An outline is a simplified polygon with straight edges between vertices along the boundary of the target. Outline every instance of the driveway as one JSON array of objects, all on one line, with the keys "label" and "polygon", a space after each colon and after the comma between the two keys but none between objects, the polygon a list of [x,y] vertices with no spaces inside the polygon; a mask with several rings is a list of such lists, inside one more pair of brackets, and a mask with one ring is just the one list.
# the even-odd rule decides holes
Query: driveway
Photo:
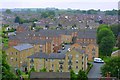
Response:
[{"label": "driveway", "polygon": [[97,78],[100,78],[101,77],[101,73],[100,75],[101,71],[100,68],[105,64],[103,63],[93,63],[92,62],[93,66],[89,72],[88,74],[88,78],[95,78],[93,79]]}]

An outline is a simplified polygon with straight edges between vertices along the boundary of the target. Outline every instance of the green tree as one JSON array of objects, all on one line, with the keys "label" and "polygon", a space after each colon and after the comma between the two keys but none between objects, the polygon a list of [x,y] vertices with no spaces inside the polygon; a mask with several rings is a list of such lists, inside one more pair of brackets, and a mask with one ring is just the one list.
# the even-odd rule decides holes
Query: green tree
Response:
[{"label": "green tree", "polygon": [[14,22],[16,23],[20,23],[20,17],[16,16],[18,17],[16,17]]},{"label": "green tree", "polygon": [[103,37],[99,46],[99,48],[101,55],[106,56],[104,55],[109,56],[110,56],[112,52],[113,48],[115,44],[115,39],[113,37],[109,36],[104,36],[106,37]]},{"label": "green tree", "polygon": [[17,79],[17,76],[13,73],[15,72],[12,72],[11,68],[8,64],[6,60],[7,55],[6,55],[4,51],[2,51],[2,67],[1,65],[2,69],[2,79],[5,80],[11,80],[15,79],[13,80]]},{"label": "green tree", "polygon": [[77,76],[77,80],[87,80],[88,79],[86,73],[84,71],[80,70],[79,71]]},{"label": "green tree", "polygon": [[4,11],[8,14],[11,14],[11,10],[10,9],[6,9],[6,11]]},{"label": "green tree", "polygon": [[40,69],[40,72],[47,72],[46,68],[42,68],[44,69]]},{"label": "green tree", "polygon": [[52,18],[55,16],[55,12],[52,10],[47,10],[49,11],[45,11],[41,13],[41,17],[44,18],[49,18],[47,17]]},{"label": "green tree", "polygon": [[115,44],[115,37],[112,31],[111,30],[111,29],[104,25],[105,26],[100,26],[102,27],[98,28],[97,37],[97,42],[99,46],[100,55],[106,56],[105,55],[111,56],[110,55],[112,52],[112,50]]},{"label": "green tree", "polygon": [[76,75],[72,69],[70,72],[70,80],[76,80]]},{"label": "green tree", "polygon": [[97,43],[100,44],[102,40],[103,37],[110,36],[114,38],[115,38],[113,33],[110,29],[106,28],[102,28],[98,31],[97,36]]},{"label": "green tree", "polygon": [[111,25],[110,27],[116,38],[117,38],[118,35],[120,31],[120,24],[116,24],[118,25]]},{"label": "green tree", "polygon": [[108,25],[104,24],[102,24],[98,27],[97,32],[98,33],[101,29],[105,28],[109,28]]},{"label": "green tree", "polygon": [[118,41],[117,45],[120,50],[120,37],[118,37]]},{"label": "green tree", "polygon": [[[111,77],[118,77],[117,73],[118,74],[119,73],[120,75],[120,71],[118,71],[118,68],[120,70],[120,57],[112,57],[111,60],[110,58],[102,68],[101,66],[102,76],[105,76],[106,78],[107,73],[110,72]],[[120,77],[119,76],[119,78],[120,78]]]},{"label": "green tree", "polygon": [[35,72],[35,68],[33,66],[30,71],[28,73],[28,77],[30,80],[30,76],[31,72]]},{"label": "green tree", "polygon": [[73,45],[76,41],[77,37],[73,37],[72,40]]}]

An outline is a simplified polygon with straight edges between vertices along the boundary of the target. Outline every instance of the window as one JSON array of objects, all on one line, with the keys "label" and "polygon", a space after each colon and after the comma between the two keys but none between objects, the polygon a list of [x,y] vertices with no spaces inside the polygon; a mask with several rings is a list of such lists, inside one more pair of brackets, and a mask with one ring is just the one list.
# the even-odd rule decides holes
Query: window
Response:
[{"label": "window", "polygon": [[55,61],[52,59],[50,59],[50,61]]},{"label": "window", "polygon": [[78,56],[80,55],[76,55],[76,58],[80,57]]},{"label": "window", "polygon": [[45,38],[48,39],[48,37]]},{"label": "window", "polygon": [[36,34],[32,35],[35,36],[35,35]]},{"label": "window", "polygon": [[53,63],[52,65],[52,69],[54,67]]},{"label": "window", "polygon": [[46,60],[47,62],[47,59]]},{"label": "window", "polygon": [[42,45],[40,45],[40,48],[42,48]]},{"label": "window", "polygon": [[83,61],[82,64],[83,66]]},{"label": "window", "polygon": [[16,54],[17,56],[17,51]]},{"label": "window", "polygon": [[13,61],[13,57],[11,57],[11,61]]},{"label": "window", "polygon": [[71,70],[72,68],[72,66],[68,66],[68,70]]},{"label": "window", "polygon": [[76,60],[76,63],[78,63],[78,60]]},{"label": "window", "polygon": [[78,69],[78,66],[76,66],[76,69]]},{"label": "window", "polygon": [[16,60],[17,62],[17,57]]},{"label": "window", "polygon": [[83,55],[82,58],[83,60]]}]

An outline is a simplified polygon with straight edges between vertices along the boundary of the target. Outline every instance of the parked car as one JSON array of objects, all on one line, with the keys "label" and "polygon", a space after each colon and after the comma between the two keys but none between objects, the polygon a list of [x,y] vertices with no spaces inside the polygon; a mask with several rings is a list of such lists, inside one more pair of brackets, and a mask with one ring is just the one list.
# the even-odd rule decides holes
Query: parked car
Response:
[{"label": "parked car", "polygon": [[100,58],[94,58],[94,63],[104,63],[104,61]]},{"label": "parked car", "polygon": [[64,48],[66,47],[62,47],[62,50],[66,49]]},{"label": "parked car", "polygon": [[60,49],[59,51],[58,49],[57,53],[61,53]]}]

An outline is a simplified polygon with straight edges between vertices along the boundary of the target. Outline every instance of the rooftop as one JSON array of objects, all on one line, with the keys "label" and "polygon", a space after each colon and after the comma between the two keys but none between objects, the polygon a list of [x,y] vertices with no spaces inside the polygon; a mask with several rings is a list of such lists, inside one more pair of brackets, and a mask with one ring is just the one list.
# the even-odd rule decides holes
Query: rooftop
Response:
[{"label": "rooftop", "polygon": [[12,47],[18,50],[19,51],[20,51],[34,47],[30,44],[19,44],[21,45],[14,46]]},{"label": "rooftop", "polygon": [[[70,77],[70,72],[33,72],[30,74],[30,78],[61,78],[69,79]],[[54,79],[56,80],[58,79]],[[46,75],[47,75],[47,76],[46,77]]]}]

